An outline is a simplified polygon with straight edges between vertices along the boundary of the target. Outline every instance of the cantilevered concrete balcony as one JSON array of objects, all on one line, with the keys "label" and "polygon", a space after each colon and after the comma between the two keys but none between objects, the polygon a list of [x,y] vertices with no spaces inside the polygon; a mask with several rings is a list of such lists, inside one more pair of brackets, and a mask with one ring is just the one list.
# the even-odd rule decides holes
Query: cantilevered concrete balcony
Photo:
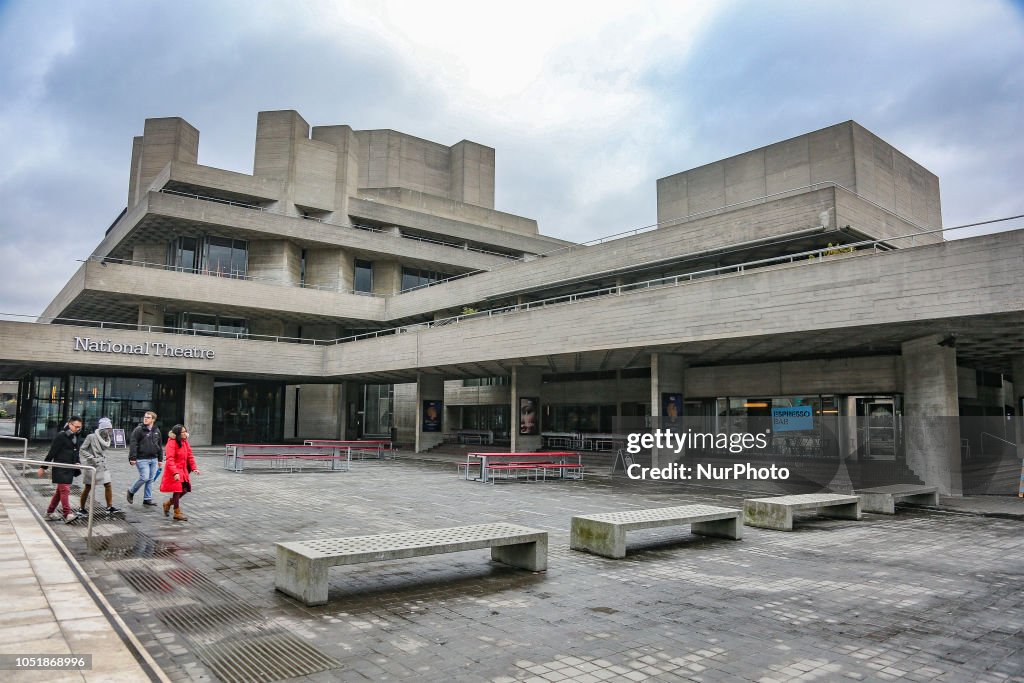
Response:
[{"label": "cantilevered concrete balcony", "polygon": [[336,323],[342,321],[379,322],[384,320],[384,297],[325,289],[306,288],[265,280],[240,279],[174,271],[158,266],[151,267],[103,262],[97,259],[86,261],[43,314],[44,319],[59,317],[64,318],[131,322],[137,319],[139,302],[166,303],[175,309],[247,318],[273,318],[310,323]]},{"label": "cantilevered concrete balcony", "polygon": [[251,240],[286,239],[307,247],[342,247],[369,258],[398,259],[405,263],[448,268],[460,271],[485,270],[508,262],[507,258],[424,241],[405,239],[397,234],[370,231],[286,216],[255,208],[159,192],[149,192],[116,223],[92,254],[130,260],[134,244],[164,242],[169,234],[193,234],[203,231],[227,237]]},{"label": "cantilevered concrete balcony", "polygon": [[340,344],[326,349],[325,374],[336,377],[371,376],[380,381],[408,381],[417,369],[456,376],[504,375],[515,365],[537,365],[555,372],[641,367],[651,352],[683,353],[695,365],[899,353],[900,343],[936,332],[955,339],[958,357],[1009,371],[1010,359],[1024,347],[1024,231],[1019,230],[853,257],[844,255],[695,280],[655,288],[614,293],[551,306],[458,321],[452,324],[407,329],[405,333]]}]

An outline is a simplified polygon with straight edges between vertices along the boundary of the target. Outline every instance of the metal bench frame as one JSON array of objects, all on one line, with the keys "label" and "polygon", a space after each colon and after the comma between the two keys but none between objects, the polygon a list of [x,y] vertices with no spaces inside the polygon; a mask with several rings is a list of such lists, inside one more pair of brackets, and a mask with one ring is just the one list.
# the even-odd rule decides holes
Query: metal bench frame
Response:
[{"label": "metal bench frame", "polygon": [[571,522],[570,548],[583,551],[614,559],[620,559],[626,556],[626,532],[631,530],[690,524],[692,534],[736,540],[742,539],[743,522],[741,510],[737,509],[698,504],[693,505],[602,513],[598,514],[573,516]]},{"label": "metal bench frame", "polygon": [[490,547],[492,560],[534,572],[547,571],[548,532],[513,524],[494,523],[469,526],[308,541],[276,543],[276,589],[311,606],[325,604],[328,600],[328,569],[333,566],[407,558]]},{"label": "metal bench frame", "polygon": [[858,520],[862,519],[861,510],[861,500],[859,496],[838,494],[798,494],[767,498],[744,500],[744,510],[745,525],[762,528],[789,531],[793,531],[793,512],[799,510],[815,509],[819,515],[830,518]]}]

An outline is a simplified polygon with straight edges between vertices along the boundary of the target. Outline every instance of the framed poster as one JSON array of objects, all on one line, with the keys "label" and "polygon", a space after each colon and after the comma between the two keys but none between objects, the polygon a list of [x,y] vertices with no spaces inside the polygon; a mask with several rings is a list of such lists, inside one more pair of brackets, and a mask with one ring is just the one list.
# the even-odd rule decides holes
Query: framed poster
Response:
[{"label": "framed poster", "polygon": [[439,400],[428,400],[423,401],[422,424],[422,432],[441,432],[443,419],[443,401]]},{"label": "framed poster", "polygon": [[113,448],[127,448],[126,438],[124,429],[113,429],[111,438]]},{"label": "framed poster", "polygon": [[519,415],[520,419],[519,432],[522,435],[539,435],[539,398],[535,397],[519,397]]},{"label": "framed poster", "polygon": [[682,416],[683,412],[683,398],[681,393],[662,393],[662,416],[674,419]]}]

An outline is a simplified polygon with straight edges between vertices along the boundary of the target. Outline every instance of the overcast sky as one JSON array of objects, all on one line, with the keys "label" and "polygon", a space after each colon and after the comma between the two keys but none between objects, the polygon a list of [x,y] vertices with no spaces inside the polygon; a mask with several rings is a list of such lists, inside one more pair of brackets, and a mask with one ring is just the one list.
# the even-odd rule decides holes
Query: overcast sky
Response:
[{"label": "overcast sky", "polygon": [[940,176],[944,224],[948,226],[1024,213],[1024,5],[1019,2],[574,2],[208,2],[0,2],[0,228],[0,313],[39,314],[79,266],[126,203],[131,144],[147,117],[182,116],[201,131],[199,163],[251,174],[257,111],[295,108],[312,125],[348,124],[357,129],[389,128],[449,145],[466,138],[496,148],[496,209],[537,219],[543,233],[580,242],[655,222],[655,179],[852,118]]}]

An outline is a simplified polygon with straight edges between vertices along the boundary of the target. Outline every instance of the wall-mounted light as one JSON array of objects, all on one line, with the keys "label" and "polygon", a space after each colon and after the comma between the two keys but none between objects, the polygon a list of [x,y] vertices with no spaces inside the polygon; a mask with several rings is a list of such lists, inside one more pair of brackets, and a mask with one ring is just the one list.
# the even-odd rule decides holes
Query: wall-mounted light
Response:
[{"label": "wall-mounted light", "polygon": [[743,404],[745,408],[768,408],[768,402],[747,402]]}]

